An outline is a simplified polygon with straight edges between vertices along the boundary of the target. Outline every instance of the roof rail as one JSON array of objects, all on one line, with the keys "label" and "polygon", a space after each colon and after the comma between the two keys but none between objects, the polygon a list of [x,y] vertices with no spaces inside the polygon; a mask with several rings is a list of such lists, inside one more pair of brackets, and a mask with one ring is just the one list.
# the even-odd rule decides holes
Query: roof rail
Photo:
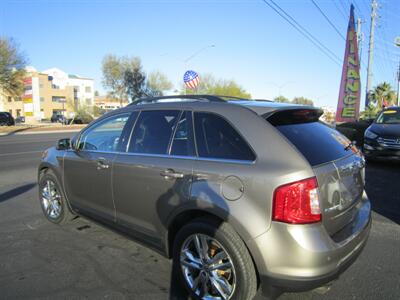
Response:
[{"label": "roof rail", "polygon": [[226,101],[221,98],[217,96],[211,95],[173,95],[171,96],[163,96],[153,97],[143,98],[136,100],[129,104],[130,105],[146,104],[159,102],[159,100],[178,99],[186,100],[188,99],[198,101],[204,101],[215,102],[226,103]]}]

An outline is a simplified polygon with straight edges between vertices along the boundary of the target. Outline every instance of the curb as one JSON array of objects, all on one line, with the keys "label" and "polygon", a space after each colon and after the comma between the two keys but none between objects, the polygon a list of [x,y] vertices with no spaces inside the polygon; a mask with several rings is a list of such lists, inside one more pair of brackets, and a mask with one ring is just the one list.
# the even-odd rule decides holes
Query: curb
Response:
[{"label": "curb", "polygon": [[38,134],[55,133],[69,133],[78,132],[82,130],[80,129],[73,129],[69,130],[58,130],[40,131],[36,131],[28,132],[30,131],[24,132],[25,131],[17,132],[8,132],[0,133],[0,136],[5,136],[24,135]]}]

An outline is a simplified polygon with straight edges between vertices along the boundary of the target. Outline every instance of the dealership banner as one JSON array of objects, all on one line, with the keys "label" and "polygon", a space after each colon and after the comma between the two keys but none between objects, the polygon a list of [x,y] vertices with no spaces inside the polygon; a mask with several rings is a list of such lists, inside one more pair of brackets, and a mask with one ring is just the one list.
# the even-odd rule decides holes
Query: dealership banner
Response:
[{"label": "dealership banner", "polygon": [[360,65],[358,51],[357,36],[355,27],[354,12],[354,6],[351,4],[350,16],[347,33],[346,45],[339,95],[336,117],[336,122],[349,122],[357,120],[359,116],[360,102],[360,93],[361,89],[360,82]]}]

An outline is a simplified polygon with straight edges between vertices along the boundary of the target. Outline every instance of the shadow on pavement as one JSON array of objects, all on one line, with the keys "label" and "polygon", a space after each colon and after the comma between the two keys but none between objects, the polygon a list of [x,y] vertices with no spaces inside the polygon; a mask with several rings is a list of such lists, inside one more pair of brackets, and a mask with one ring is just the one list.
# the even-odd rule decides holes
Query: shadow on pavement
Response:
[{"label": "shadow on pavement", "polygon": [[372,210],[400,225],[400,222],[400,163],[398,162],[381,161],[383,162],[368,162],[366,169],[366,191],[372,206]]},{"label": "shadow on pavement", "polygon": [[34,126],[30,127],[25,127],[21,128],[11,131],[4,135],[7,136],[11,136],[16,134],[17,133],[32,129],[33,128],[37,127],[38,126]]},{"label": "shadow on pavement", "polygon": [[23,185],[10,190],[1,194],[0,195],[0,203],[8,200],[12,199],[12,198],[25,193],[30,190],[36,186],[36,183],[29,183],[24,185]]}]

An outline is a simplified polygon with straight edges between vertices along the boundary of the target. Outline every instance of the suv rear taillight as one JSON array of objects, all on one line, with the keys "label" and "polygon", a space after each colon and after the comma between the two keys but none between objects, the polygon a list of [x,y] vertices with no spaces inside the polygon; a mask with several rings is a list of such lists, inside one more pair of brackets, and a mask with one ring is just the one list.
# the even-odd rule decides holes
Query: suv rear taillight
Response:
[{"label": "suv rear taillight", "polygon": [[321,213],[318,192],[318,184],[316,178],[314,177],[279,186],[274,192],[273,207],[273,220],[287,223],[298,224],[304,224],[313,223],[321,221]]}]

